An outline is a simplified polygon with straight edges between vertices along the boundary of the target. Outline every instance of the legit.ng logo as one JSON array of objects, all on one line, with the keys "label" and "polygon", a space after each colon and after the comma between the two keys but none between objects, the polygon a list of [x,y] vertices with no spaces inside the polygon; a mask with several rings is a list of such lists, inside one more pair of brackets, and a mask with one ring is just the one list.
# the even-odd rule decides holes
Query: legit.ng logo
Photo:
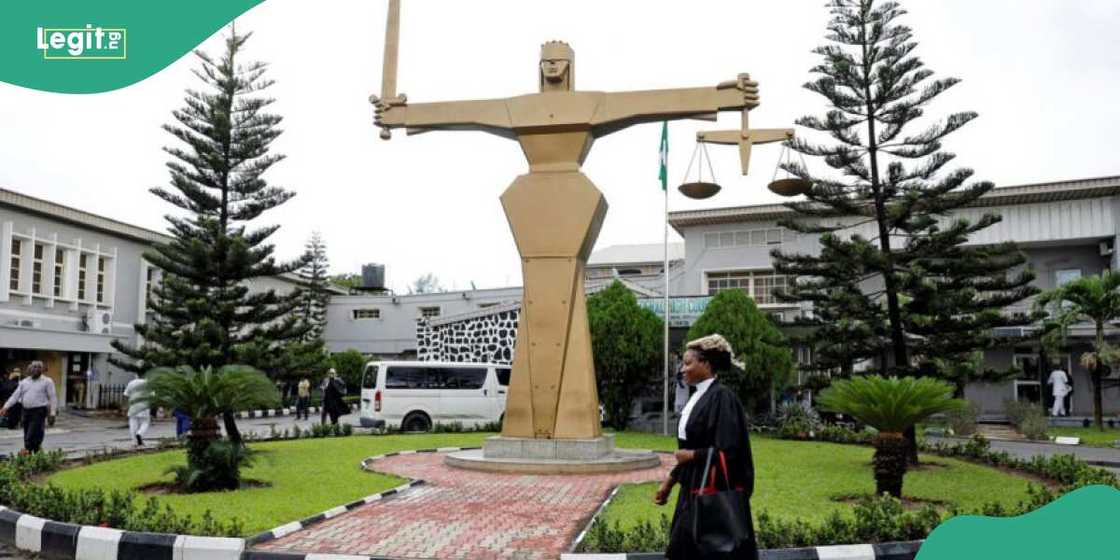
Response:
[{"label": "legit.ng logo", "polygon": [[127,60],[127,30],[123,28],[109,28],[95,27],[91,24],[86,24],[84,28],[63,28],[37,27],[37,48],[42,51],[44,60]]}]

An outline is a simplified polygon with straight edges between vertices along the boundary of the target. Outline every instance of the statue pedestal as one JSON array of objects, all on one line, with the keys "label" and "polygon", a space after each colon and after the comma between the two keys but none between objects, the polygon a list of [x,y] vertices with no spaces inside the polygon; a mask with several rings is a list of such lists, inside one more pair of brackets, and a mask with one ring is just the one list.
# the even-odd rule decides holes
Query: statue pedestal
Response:
[{"label": "statue pedestal", "polygon": [[641,450],[616,450],[613,433],[596,438],[588,439],[543,439],[494,436],[486,439],[483,449],[450,453],[446,459],[446,464],[454,467],[482,471],[533,474],[578,474],[619,472],[652,468],[660,466],[660,457],[653,452]]}]

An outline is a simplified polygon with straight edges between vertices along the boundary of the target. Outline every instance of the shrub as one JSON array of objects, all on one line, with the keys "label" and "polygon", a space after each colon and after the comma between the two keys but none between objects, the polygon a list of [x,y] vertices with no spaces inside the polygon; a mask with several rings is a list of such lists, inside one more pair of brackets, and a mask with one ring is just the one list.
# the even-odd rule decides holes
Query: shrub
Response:
[{"label": "shrub", "polygon": [[964,436],[970,436],[976,433],[977,427],[977,421],[980,411],[979,405],[975,403],[970,402],[958,409],[945,413],[948,423],[948,427],[952,430],[954,434]]},{"label": "shrub", "polygon": [[778,417],[778,430],[780,437],[788,439],[811,439],[823,426],[819,414],[816,410],[804,407],[797,403],[787,403],[779,406]]},{"label": "shrub", "polygon": [[1038,405],[1033,403],[1010,400],[1003,401],[1005,413],[1011,423],[1018,429],[1022,424],[1024,419],[1034,410],[1038,410]]},{"label": "shrub", "polygon": [[240,469],[251,465],[253,454],[247,447],[220,440],[210,442],[207,447],[186,465],[176,465],[167,469],[166,473],[174,473],[177,487],[190,492],[201,492],[220,489],[236,489],[241,486]]},{"label": "shrub", "polygon": [[1033,409],[1023,418],[1019,426],[1019,431],[1026,437],[1031,440],[1047,440],[1048,419],[1041,410]]}]

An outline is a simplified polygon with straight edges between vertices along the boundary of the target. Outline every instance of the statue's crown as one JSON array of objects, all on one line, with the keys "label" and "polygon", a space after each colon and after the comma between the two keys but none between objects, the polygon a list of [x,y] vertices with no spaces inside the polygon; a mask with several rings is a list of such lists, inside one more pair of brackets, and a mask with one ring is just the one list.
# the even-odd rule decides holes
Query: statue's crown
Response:
[{"label": "statue's crown", "polygon": [[555,59],[574,60],[574,51],[570,45],[562,41],[553,40],[545,42],[541,46],[541,59]]}]

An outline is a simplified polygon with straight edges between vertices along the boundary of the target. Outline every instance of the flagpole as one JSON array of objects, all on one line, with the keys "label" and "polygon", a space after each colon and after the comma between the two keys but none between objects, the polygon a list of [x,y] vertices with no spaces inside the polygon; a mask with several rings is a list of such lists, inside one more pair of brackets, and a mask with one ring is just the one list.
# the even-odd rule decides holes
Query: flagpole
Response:
[{"label": "flagpole", "polygon": [[[669,435],[669,402],[670,362],[669,356],[670,336],[670,279],[668,245],[669,230],[668,211],[669,196],[666,181],[663,179],[664,203],[664,271],[665,279],[664,302],[664,344],[663,348],[664,366],[663,393],[663,435]],[[667,175],[667,122],[665,128],[665,152],[666,177]]]}]

